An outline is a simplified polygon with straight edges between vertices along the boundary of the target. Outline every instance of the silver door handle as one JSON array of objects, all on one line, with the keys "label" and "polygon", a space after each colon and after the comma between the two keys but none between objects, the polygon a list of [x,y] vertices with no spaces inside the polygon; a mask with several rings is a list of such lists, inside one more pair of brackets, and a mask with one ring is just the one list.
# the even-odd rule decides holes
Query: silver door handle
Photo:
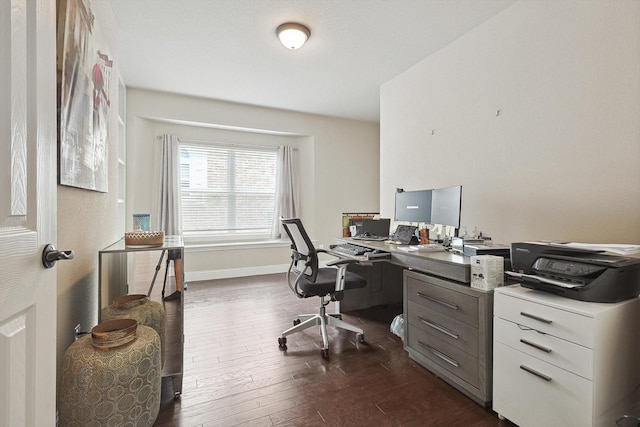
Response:
[{"label": "silver door handle", "polygon": [[58,260],[70,260],[74,258],[74,250],[65,251],[61,251],[57,250],[53,244],[47,244],[43,250],[42,255],[42,263],[45,268],[52,268]]}]

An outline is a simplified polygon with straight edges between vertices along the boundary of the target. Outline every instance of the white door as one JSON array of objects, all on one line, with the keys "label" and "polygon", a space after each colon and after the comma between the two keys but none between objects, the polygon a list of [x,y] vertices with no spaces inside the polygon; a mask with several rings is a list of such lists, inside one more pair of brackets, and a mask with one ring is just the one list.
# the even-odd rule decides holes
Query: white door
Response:
[{"label": "white door", "polygon": [[40,254],[47,243],[56,243],[56,62],[55,0],[0,0],[0,426],[55,426],[56,393],[56,268],[44,269]]}]

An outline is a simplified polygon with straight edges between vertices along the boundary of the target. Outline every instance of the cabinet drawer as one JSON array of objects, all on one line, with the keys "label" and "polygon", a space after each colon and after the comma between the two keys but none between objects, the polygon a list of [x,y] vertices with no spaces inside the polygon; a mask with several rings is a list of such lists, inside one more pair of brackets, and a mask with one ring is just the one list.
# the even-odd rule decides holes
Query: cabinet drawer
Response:
[{"label": "cabinet drawer", "polygon": [[534,426],[557,427],[592,425],[593,417],[589,408],[593,408],[592,382],[500,343],[494,342],[493,410],[521,427]]},{"label": "cabinet drawer", "polygon": [[409,324],[408,335],[409,346],[424,356],[453,374],[477,388],[479,383],[478,372],[478,359],[426,332]]},{"label": "cabinet drawer", "polygon": [[424,307],[465,323],[478,328],[478,298],[473,296],[464,294],[438,285],[439,279],[424,276],[420,280],[408,275],[406,276],[407,284],[408,300]]},{"label": "cabinet drawer", "polygon": [[594,347],[594,318],[570,312],[546,305],[514,297],[498,292],[494,295],[494,315],[523,326],[532,328],[544,333],[590,348]]},{"label": "cabinet drawer", "polygon": [[593,379],[593,364],[594,350],[546,334],[542,334],[535,330],[527,328],[522,329],[512,322],[496,317],[494,321],[494,340],[503,344],[585,378],[591,380]]},{"label": "cabinet drawer", "polygon": [[442,314],[410,301],[408,304],[408,321],[412,326],[436,336],[453,346],[458,348],[473,356],[478,356],[478,329]]}]

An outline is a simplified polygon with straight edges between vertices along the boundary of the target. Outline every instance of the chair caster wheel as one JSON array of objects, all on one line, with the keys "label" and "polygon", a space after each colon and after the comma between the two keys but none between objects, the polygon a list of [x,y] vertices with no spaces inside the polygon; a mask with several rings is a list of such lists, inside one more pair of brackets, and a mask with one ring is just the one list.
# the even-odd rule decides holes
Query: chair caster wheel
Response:
[{"label": "chair caster wheel", "polygon": [[356,336],[356,338],[357,342],[362,343],[366,342],[365,341],[365,337],[363,333],[358,333]]},{"label": "chair caster wheel", "polygon": [[278,343],[280,348],[286,348],[286,344],[287,340],[286,337],[279,337],[278,339]]},{"label": "chair caster wheel", "polygon": [[293,325],[295,326],[300,324],[301,322],[301,320],[300,319],[297,319],[293,320]]},{"label": "chair caster wheel", "polygon": [[329,350],[327,349],[322,349],[321,351],[321,355],[323,359],[329,359]]}]

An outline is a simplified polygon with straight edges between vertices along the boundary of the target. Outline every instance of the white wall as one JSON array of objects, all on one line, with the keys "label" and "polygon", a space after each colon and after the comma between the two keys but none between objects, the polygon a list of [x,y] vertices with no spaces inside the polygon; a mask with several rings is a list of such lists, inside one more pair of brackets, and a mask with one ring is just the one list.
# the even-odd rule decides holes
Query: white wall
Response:
[{"label": "white wall", "polygon": [[[297,147],[301,173],[302,219],[311,237],[324,245],[330,245],[341,232],[341,213],[356,211],[379,211],[379,128],[377,123],[341,119],[184,96],[132,88],[128,88],[127,97],[127,217],[136,212],[150,212],[154,216],[156,206],[159,147],[158,135],[171,131],[182,138],[203,139],[220,139],[229,142],[275,145],[286,143]],[[271,272],[274,265],[278,268],[288,267],[289,250],[287,245],[279,248],[206,250],[186,248],[185,265],[187,281]]]},{"label": "white wall", "polygon": [[528,239],[566,240],[592,242],[640,243],[640,1],[530,1],[517,3],[381,87],[381,210],[383,215],[393,215],[395,188],[418,189],[463,184],[462,224],[471,231],[476,226],[498,242],[507,243]]}]

